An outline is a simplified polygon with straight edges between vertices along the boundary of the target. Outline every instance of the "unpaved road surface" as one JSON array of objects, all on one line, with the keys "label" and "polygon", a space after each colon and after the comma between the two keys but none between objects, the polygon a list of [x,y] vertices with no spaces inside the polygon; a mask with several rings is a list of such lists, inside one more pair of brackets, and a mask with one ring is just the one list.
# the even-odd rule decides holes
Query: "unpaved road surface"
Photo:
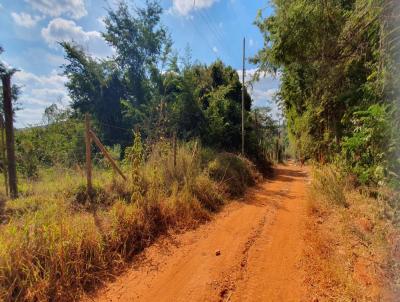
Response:
[{"label": "unpaved road surface", "polygon": [[304,244],[303,240],[307,210],[305,192],[307,173],[305,169],[290,164],[286,166],[277,166],[274,180],[267,181],[250,190],[243,200],[234,202],[225,207],[212,221],[192,231],[177,235],[164,237],[144,252],[125,273],[89,299],[96,301],[229,301],[302,301],[305,295],[304,276],[301,263]]}]

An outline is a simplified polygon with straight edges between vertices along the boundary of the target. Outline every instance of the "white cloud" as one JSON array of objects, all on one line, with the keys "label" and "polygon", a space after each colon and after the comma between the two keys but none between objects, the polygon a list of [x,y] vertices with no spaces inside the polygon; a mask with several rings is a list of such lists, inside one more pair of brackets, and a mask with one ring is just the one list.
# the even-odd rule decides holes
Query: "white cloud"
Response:
[{"label": "white cloud", "polygon": [[38,124],[42,119],[43,113],[44,113],[44,109],[38,108],[26,108],[24,109],[16,112],[16,121],[15,126],[18,128],[23,128],[28,127],[32,125]]},{"label": "white cloud", "polygon": [[54,48],[58,48],[57,42],[66,41],[72,41],[77,43],[86,49],[90,53],[98,57],[104,57],[112,54],[112,50],[110,46],[108,46],[98,31],[85,31],[82,27],[77,25],[74,21],[68,20],[61,18],[57,18],[50,21],[47,27],[42,29],[41,33],[43,38],[47,42],[50,47]]},{"label": "white cloud", "polygon": [[64,104],[66,104],[66,99],[70,99],[69,98],[66,94],[66,93],[65,89],[55,88],[37,88],[31,90],[31,94],[35,96],[35,98],[29,101],[32,103],[46,106],[53,103],[60,101]]},{"label": "white cloud", "polygon": [[213,46],[212,50],[214,53],[218,53],[218,48],[215,46]]},{"label": "white cloud", "polygon": [[251,92],[252,96],[257,103],[257,105],[267,105],[267,103],[271,102],[278,91],[278,88],[275,88],[263,89],[260,87],[257,88],[259,89],[251,89]]},{"label": "white cloud", "polygon": [[48,53],[45,55],[47,60],[50,64],[51,65],[59,67],[60,66],[68,62],[66,60],[64,57]]},{"label": "white cloud", "polygon": [[[279,82],[280,77],[280,73],[274,74],[267,72],[260,72],[259,75],[260,81],[264,79],[270,80],[273,81],[275,80]],[[254,76],[258,71],[258,69],[256,68],[249,68],[251,69],[246,69],[245,74],[245,81],[248,82],[252,81]],[[237,72],[241,80],[242,76],[242,71],[240,68]]]},{"label": "white cloud", "polygon": [[[280,81],[279,80],[280,74],[274,75],[269,73],[265,73],[261,74],[259,80],[254,82],[251,82],[257,70],[256,68],[246,70],[245,80],[247,88],[253,100],[253,107],[264,107],[266,106],[271,107],[273,117],[277,118],[279,111],[277,105],[274,101],[274,97],[279,90]],[[242,76],[242,70],[236,70],[241,80]]]},{"label": "white cloud", "polygon": [[249,45],[251,48],[254,44],[254,41],[255,40],[251,39],[249,41]]},{"label": "white cloud", "polygon": [[100,16],[102,17],[99,17],[96,19],[99,24],[102,28],[105,28],[106,25],[104,19],[105,21],[105,17],[104,16]]},{"label": "white cloud", "polygon": [[173,4],[172,9],[172,11],[177,13],[180,15],[185,16],[189,15],[191,11],[203,9],[211,7],[214,3],[218,1],[219,0],[172,0]]},{"label": "white cloud", "polygon": [[[245,82],[249,82],[252,81],[254,76],[257,72],[258,71],[257,68],[253,68],[249,69],[246,69],[245,74]],[[270,73],[268,73],[262,72],[260,75],[260,80],[263,79],[279,79],[279,74],[277,75],[276,76]],[[237,72],[239,76],[240,79],[242,79],[242,70],[240,69],[241,70],[237,70]]]},{"label": "white cloud", "polygon": [[66,15],[74,19],[78,19],[82,17],[88,15],[85,6],[85,0],[24,0],[32,6],[32,8],[46,15],[53,17],[58,17],[62,15]]},{"label": "white cloud", "polygon": [[43,112],[46,107],[54,103],[63,106],[67,106],[70,102],[70,98],[68,95],[65,85],[66,81],[66,77],[58,74],[54,71],[47,75],[39,76],[23,70],[16,73],[13,78],[13,82],[21,87],[21,94],[19,101],[24,109],[16,113],[16,123],[17,127],[25,126],[28,124],[37,123],[41,121]]},{"label": "white cloud", "polygon": [[43,19],[42,17],[38,16],[31,16],[30,14],[23,12],[20,13],[12,12],[11,15],[13,19],[16,24],[23,27],[30,28],[34,27],[37,23],[38,22]]},{"label": "white cloud", "polygon": [[[40,92],[40,96],[44,96],[44,89],[51,91],[54,96],[54,91],[58,91],[58,94],[63,96],[69,99],[67,96],[65,85],[67,78],[64,76],[59,74],[54,70],[48,75],[43,76],[39,76],[32,73],[28,72],[22,70],[16,73],[13,78],[15,84],[20,85],[22,89],[23,94],[29,94],[35,91]],[[47,104],[50,102],[43,102]]]}]

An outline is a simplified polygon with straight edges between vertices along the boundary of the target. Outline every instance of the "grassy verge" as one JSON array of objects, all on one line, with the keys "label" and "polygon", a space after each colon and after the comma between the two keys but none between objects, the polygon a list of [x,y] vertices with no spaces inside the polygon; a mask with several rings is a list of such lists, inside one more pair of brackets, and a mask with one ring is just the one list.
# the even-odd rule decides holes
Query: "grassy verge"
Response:
[{"label": "grassy verge", "polygon": [[119,271],[131,257],[153,242],[156,237],[172,228],[191,228],[208,219],[213,211],[217,211],[229,197],[243,194],[247,186],[252,184],[260,177],[253,165],[247,160],[239,156],[227,153],[217,154],[211,150],[200,149],[196,144],[183,145],[178,148],[175,167],[171,147],[161,144],[154,149],[145,162],[133,165],[129,162],[125,163],[125,172],[129,177],[129,181],[125,182],[107,170],[95,170],[94,193],[90,202],[84,196],[84,175],[79,170],[73,171],[57,168],[42,172],[41,181],[22,184],[22,196],[18,199],[5,204],[0,236],[0,300],[5,301],[69,301],[78,299],[82,292],[93,289],[110,275]]},{"label": "grassy verge", "polygon": [[308,246],[306,253],[308,259],[307,263],[310,300],[323,301],[395,301],[394,296],[399,294],[400,232],[390,214],[391,210],[384,188],[374,189],[382,193],[376,198],[370,196],[377,196],[371,193],[371,189],[351,187],[349,181],[341,176],[334,168],[328,166],[314,169],[309,193],[310,201],[309,214],[311,218],[309,222],[307,238]]}]

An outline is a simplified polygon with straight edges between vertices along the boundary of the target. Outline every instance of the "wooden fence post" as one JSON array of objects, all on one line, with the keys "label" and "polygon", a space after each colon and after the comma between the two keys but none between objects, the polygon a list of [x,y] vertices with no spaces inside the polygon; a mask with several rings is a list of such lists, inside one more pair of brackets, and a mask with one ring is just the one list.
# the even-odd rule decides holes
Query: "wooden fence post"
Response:
[{"label": "wooden fence post", "polygon": [[5,147],[4,130],[4,121],[3,116],[4,115],[0,114],[0,121],[1,141],[1,158],[3,166],[4,181],[5,187],[6,196],[9,196],[8,183],[7,167],[5,151]]},{"label": "wooden fence post", "polygon": [[91,143],[90,126],[90,122],[89,115],[87,112],[85,115],[85,134],[86,154],[86,165],[87,185],[87,197],[90,198],[92,191],[92,174],[91,153]]},{"label": "wooden fence post", "polygon": [[173,159],[174,169],[176,168],[176,164],[177,152],[177,136],[176,131],[174,131],[173,136]]},{"label": "wooden fence post", "polygon": [[13,199],[18,197],[17,178],[16,168],[15,149],[14,129],[13,124],[13,113],[12,102],[11,81],[11,77],[12,73],[9,73],[2,75],[3,97],[3,106],[5,117],[6,144],[7,154],[7,159],[8,175],[10,194]]},{"label": "wooden fence post", "polygon": [[91,137],[95,143],[99,148],[105,157],[108,159],[115,171],[117,171],[125,181],[127,180],[126,176],[123,173],[119,168],[115,162],[109,154],[106,149],[95,134],[92,130],[89,130]]}]

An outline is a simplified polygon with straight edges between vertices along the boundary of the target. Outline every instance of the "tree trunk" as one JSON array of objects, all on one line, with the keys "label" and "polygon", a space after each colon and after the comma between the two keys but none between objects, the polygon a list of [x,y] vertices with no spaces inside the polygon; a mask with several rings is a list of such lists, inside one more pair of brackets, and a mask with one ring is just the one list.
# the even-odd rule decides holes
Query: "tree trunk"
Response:
[{"label": "tree trunk", "polygon": [[14,142],[13,112],[12,105],[11,80],[11,74],[6,74],[2,76],[3,94],[3,108],[5,116],[6,143],[7,156],[8,178],[11,198],[18,198],[17,179],[16,168]]}]

